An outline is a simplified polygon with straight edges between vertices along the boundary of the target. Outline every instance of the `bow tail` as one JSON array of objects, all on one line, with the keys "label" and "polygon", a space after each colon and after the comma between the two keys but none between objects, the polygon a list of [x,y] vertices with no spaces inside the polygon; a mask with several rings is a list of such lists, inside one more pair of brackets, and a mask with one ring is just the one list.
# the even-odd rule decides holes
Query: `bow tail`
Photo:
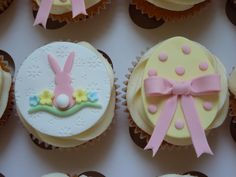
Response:
[{"label": "bow tail", "polygon": [[185,117],[191,137],[197,156],[198,157],[200,157],[203,153],[207,153],[213,155],[213,153],[210,148],[203,128],[201,124],[199,116],[195,107],[195,104],[192,96],[182,96],[181,100],[182,104],[182,109],[184,113]]},{"label": "bow tail", "polygon": [[71,0],[72,6],[72,12],[73,18],[80,14],[88,15],[86,11],[85,0]]},{"label": "bow tail", "polygon": [[149,141],[146,147],[145,146],[145,150],[152,149],[153,153],[153,156],[155,156],[163,141],[168,130],[174,115],[176,110],[178,98],[177,96],[172,96],[174,97],[169,98],[166,103],[165,102],[164,108],[160,114],[160,116],[158,121],[156,124],[155,128]]},{"label": "bow tail", "polygon": [[43,28],[46,28],[47,20],[49,16],[53,1],[54,0],[42,0],[40,5],[39,10],[35,19],[34,26],[37,25],[41,24],[45,27]]}]

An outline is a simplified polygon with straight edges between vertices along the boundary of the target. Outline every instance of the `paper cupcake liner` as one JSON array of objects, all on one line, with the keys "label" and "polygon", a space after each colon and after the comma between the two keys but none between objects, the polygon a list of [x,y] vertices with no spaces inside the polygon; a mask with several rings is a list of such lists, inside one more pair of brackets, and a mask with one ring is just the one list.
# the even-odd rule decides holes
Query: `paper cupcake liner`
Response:
[{"label": "paper cupcake liner", "polygon": [[234,0],[227,0],[225,8],[226,14],[229,19],[230,20],[232,24],[236,25],[236,3],[235,5]]},{"label": "paper cupcake liner", "polygon": [[158,20],[163,19],[166,21],[174,21],[179,19],[183,19],[189,16],[193,16],[194,15],[208,5],[211,1],[212,0],[207,0],[194,6],[193,8],[183,11],[172,11],[160,8],[144,0],[131,0],[131,4],[136,6],[137,11],[138,10],[141,10],[143,14],[146,14],[151,18],[155,17],[157,21]]},{"label": "paper cupcake liner", "polygon": [[230,101],[229,112],[229,116],[231,119],[230,127],[230,131],[231,135],[235,142],[236,142],[236,100],[235,96],[231,93],[230,94]]},{"label": "paper cupcake liner", "polygon": [[[80,21],[84,21],[96,15],[99,15],[101,11],[106,9],[107,5],[111,3],[110,0],[101,0],[100,2],[91,7],[87,9],[87,16],[82,14],[81,14],[74,18],[72,16],[72,12],[69,12],[64,14],[58,15],[50,14],[49,17],[52,21],[58,21],[62,23],[64,22],[69,23],[77,22]],[[33,0],[32,7],[33,11],[38,11],[39,7]]]},{"label": "paper cupcake liner", "polygon": [[191,175],[197,177],[208,177],[208,176],[201,172],[195,171],[189,171],[191,172],[187,172],[182,175]]},{"label": "paper cupcake liner", "polygon": [[[122,84],[124,84],[124,88],[122,89],[123,93],[124,93],[122,97],[124,100],[121,104],[125,107],[125,111],[128,115],[129,129],[130,135],[135,144],[139,147],[143,149],[145,148],[148,142],[151,137],[151,135],[150,135],[138,127],[133,120],[131,115],[127,106],[127,100],[126,102],[127,94],[127,88],[130,77],[134,69],[141,59],[143,57],[138,56],[135,58],[137,59],[132,62],[132,67],[128,69],[129,72],[125,76],[127,80]],[[166,149],[170,151],[174,150],[185,149],[186,149],[193,146],[192,145],[180,146],[174,145],[166,142],[166,141],[162,141],[164,142],[161,144],[160,150],[166,150]],[[141,52],[141,56],[143,56],[149,49],[148,47],[146,50]]]},{"label": "paper cupcake liner", "polygon": [[[56,147],[40,140],[33,135],[34,134],[29,134],[30,138],[31,138],[32,142],[40,148],[46,150],[70,150],[74,149],[78,150],[81,148],[87,148],[88,146],[92,146],[99,142],[111,131],[112,127],[115,123],[115,119],[116,115],[115,115],[114,115],[113,119],[107,130],[102,133],[102,134],[91,140],[85,143],[75,147],[64,148],[60,147]],[[121,94],[118,90],[120,87],[117,83],[118,79],[116,77],[114,80],[114,85],[116,92],[116,97],[115,110],[115,114],[116,114],[116,110],[120,107],[118,107],[118,103],[121,101],[118,96]],[[110,64],[112,64],[111,65],[113,69],[113,64],[111,58],[104,52],[100,50],[98,50],[102,55],[103,53],[104,59],[105,57]],[[25,129],[26,129],[24,126],[22,127]],[[70,41],[71,43],[71,40],[67,40]],[[75,40],[74,42],[76,42]],[[115,75],[115,72],[114,73]]]},{"label": "paper cupcake liner", "polygon": [[[15,106],[14,95],[14,82],[12,82],[11,87],[9,92],[9,96],[7,105],[6,109],[4,113],[0,119],[0,127],[4,126],[7,121],[13,114],[14,106]],[[0,66],[4,71],[9,72],[11,73],[12,77],[14,76],[15,68],[15,64],[12,58],[9,54],[4,51],[0,50],[0,56],[2,56],[5,58],[1,59],[0,60]]]},{"label": "paper cupcake liner", "polygon": [[14,0],[0,0],[0,14],[4,12],[10,5],[13,1]]}]

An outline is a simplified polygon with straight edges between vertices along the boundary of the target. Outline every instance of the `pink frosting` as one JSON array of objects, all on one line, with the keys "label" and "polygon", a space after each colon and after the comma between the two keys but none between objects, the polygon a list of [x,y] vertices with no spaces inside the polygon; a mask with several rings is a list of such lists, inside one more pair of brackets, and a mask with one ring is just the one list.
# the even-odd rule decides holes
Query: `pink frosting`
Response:
[{"label": "pink frosting", "polygon": [[148,106],[148,109],[149,113],[153,114],[157,112],[157,106],[152,104]]},{"label": "pink frosting", "polygon": [[153,76],[157,76],[157,73],[155,69],[151,69],[148,71],[148,75],[149,77]]},{"label": "pink frosting", "polygon": [[183,121],[179,119],[175,122],[175,128],[179,130],[182,130],[183,129],[185,125],[184,126],[184,121]]},{"label": "pink frosting", "polygon": [[181,76],[185,74],[185,68],[181,66],[177,66],[179,67],[176,67],[175,71],[177,75]]},{"label": "pink frosting", "polygon": [[161,52],[158,57],[160,61],[164,62],[168,59],[168,55],[164,52]]},{"label": "pink frosting", "polygon": [[204,102],[203,104],[203,108],[207,111],[208,111],[212,110],[213,106],[214,105],[210,102]]},{"label": "pink frosting", "polygon": [[191,49],[190,46],[186,45],[183,45],[182,48],[182,52],[187,55],[191,53]]},{"label": "pink frosting", "polygon": [[199,64],[199,69],[203,71],[206,71],[208,68],[208,63],[207,62],[203,62]]}]

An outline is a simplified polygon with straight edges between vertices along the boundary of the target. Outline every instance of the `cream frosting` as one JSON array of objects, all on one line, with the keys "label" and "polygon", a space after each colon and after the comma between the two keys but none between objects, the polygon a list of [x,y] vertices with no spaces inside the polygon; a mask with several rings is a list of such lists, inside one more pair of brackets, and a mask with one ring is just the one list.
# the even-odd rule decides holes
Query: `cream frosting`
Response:
[{"label": "cream frosting", "polygon": [[51,173],[49,174],[41,176],[43,177],[70,177],[68,175],[61,173]]},{"label": "cream frosting", "polygon": [[[53,3],[52,8],[50,12],[51,14],[58,15],[64,14],[70,12],[71,12],[71,0],[54,0]],[[101,1],[102,0],[85,0],[85,5],[86,9],[87,9],[95,5]],[[41,0],[33,0],[38,4],[36,5],[40,5]]]},{"label": "cream frosting", "polygon": [[[106,68],[102,68],[104,69],[98,67],[99,70],[105,70],[108,77],[106,80],[105,74],[101,81],[105,81],[101,89],[106,89],[106,81],[109,86],[107,87],[111,89],[111,93],[107,92],[108,95],[105,95],[106,99],[109,103],[104,105],[104,111],[101,117],[97,117],[98,112],[94,112],[96,110],[91,110],[95,114],[98,119],[88,126],[85,120],[88,122],[92,120],[86,119],[82,121],[83,124],[77,124],[82,125],[85,129],[76,133],[71,134],[67,134],[61,135],[61,133],[53,135],[47,132],[47,130],[41,129],[40,130],[25,117],[32,117],[32,115],[24,114],[22,110],[25,108],[20,108],[19,105],[20,102],[19,95],[22,92],[19,92],[18,82],[21,78],[18,73],[16,80],[16,93],[17,111],[20,118],[22,122],[28,131],[40,140],[57,147],[74,147],[87,142],[90,140],[95,138],[100,135],[107,130],[111,123],[114,116],[116,93],[114,85],[114,74],[112,69],[110,65],[104,57],[94,48],[89,44],[85,42],[81,42],[73,45],[85,48],[96,55],[91,57],[95,57],[100,61],[98,62]],[[43,117],[42,113],[36,113],[37,117]],[[83,115],[82,111],[87,111],[85,110],[80,111],[76,115]],[[46,112],[44,116],[50,117]],[[74,127],[74,123],[71,123],[71,126]],[[85,82],[82,78],[80,82]],[[88,116],[88,111],[85,115]],[[63,118],[68,120],[70,118]],[[96,63],[92,66],[95,67]],[[53,46],[58,43],[54,43]],[[102,75],[98,76],[101,77]],[[51,47],[46,47],[49,48]],[[81,50],[80,53],[81,55]],[[72,72],[73,74],[73,69]]]},{"label": "cream frosting", "polygon": [[229,88],[233,95],[236,96],[236,70],[235,67],[230,75],[229,80]]},{"label": "cream frosting", "polygon": [[173,174],[169,174],[167,175],[163,175],[159,177],[193,177],[195,176],[189,175],[183,175]]},{"label": "cream frosting", "polygon": [[[153,53],[161,47],[164,42],[158,44],[146,52],[137,65],[134,69],[131,75],[128,83],[127,92],[127,100],[128,108],[130,112],[131,116],[138,127],[144,131],[151,135],[153,131],[155,125],[147,119],[147,114],[144,108],[144,104],[141,97],[142,93],[141,90],[143,82],[144,68],[146,67],[148,59],[153,55]],[[206,129],[206,132],[221,125],[226,117],[229,103],[227,85],[227,81],[226,72],[224,67],[218,59],[210,53],[207,49],[203,47],[200,44],[194,43],[204,51],[212,66],[216,72],[221,75],[221,82],[222,90],[221,90],[218,104],[217,109],[217,114],[215,117],[214,121],[211,122]],[[191,144],[191,140],[188,134],[188,130],[184,135],[179,134],[179,136],[174,136],[169,134],[168,133],[164,140],[172,144],[179,145],[186,145]],[[186,39],[180,37],[176,37],[168,40],[169,41],[173,40],[177,40],[178,42],[182,42]]]},{"label": "cream frosting", "polygon": [[156,6],[161,8],[173,11],[184,11],[190,9],[195,5],[196,5],[205,1],[206,0],[145,0],[148,1],[150,3],[151,3]]}]

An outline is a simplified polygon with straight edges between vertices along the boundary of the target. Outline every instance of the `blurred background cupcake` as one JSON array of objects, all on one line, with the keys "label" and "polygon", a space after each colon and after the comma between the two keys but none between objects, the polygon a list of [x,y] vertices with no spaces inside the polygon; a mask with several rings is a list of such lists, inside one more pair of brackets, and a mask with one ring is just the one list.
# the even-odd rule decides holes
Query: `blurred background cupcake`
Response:
[{"label": "blurred background cupcake", "polygon": [[12,79],[14,75],[15,67],[14,61],[13,60],[11,56],[6,52],[2,50],[0,50],[0,89],[1,93],[0,102],[0,127],[3,126],[10,116],[11,116],[14,105],[14,99],[13,86]]},{"label": "blurred background cupcake", "polygon": [[85,172],[81,174],[77,175],[72,175],[61,173],[53,173],[42,176],[43,177],[105,177],[105,176],[98,172],[94,171],[87,171],[89,172]]},{"label": "blurred background cupcake", "polygon": [[226,12],[227,16],[232,23],[232,24],[236,25],[236,1],[234,0],[227,0],[226,5]]},{"label": "blurred background cupcake", "polygon": [[139,26],[143,28],[149,29],[156,28],[160,26],[164,23],[168,21],[174,21],[195,15],[197,11],[198,12],[208,4],[210,3],[210,0],[131,0],[130,4],[129,9],[130,16],[134,23]]},{"label": "blurred background cupcake", "polygon": [[188,172],[182,175],[177,174],[173,174],[163,175],[159,177],[208,177],[208,176],[200,172],[194,171],[190,171],[192,172]]},{"label": "blurred background cupcake", "polygon": [[126,98],[127,111],[129,112],[130,128],[130,133],[131,137],[136,144],[146,150],[153,150],[153,157],[161,147],[165,148],[170,147],[185,147],[192,144],[198,157],[204,153],[213,154],[206,137],[209,132],[222,124],[226,117],[228,112],[229,100],[228,88],[226,72],[224,67],[217,57],[205,48],[199,44],[182,37],[174,37],[160,43],[153,47],[134,63],[134,68],[130,69],[131,73],[127,75],[128,80],[125,84]]},{"label": "blurred background cupcake", "polygon": [[100,11],[106,8],[106,5],[110,3],[110,0],[55,0],[51,1],[45,0],[32,0],[33,14],[35,18],[34,26],[35,25],[43,24],[44,28],[51,29],[57,29],[62,27],[69,23],[76,22],[84,20],[86,20],[92,16],[100,14]]},{"label": "blurred background cupcake", "polygon": [[65,148],[73,148],[99,139],[99,137],[109,129],[113,119],[115,110],[116,94],[116,90],[114,82],[114,74],[112,66],[106,58],[101,53],[88,43],[84,42],[77,43],[67,42],[54,42],[35,50],[23,63],[20,68],[16,77],[15,86],[15,92],[17,112],[21,121],[30,134],[33,141],[39,146],[44,149]]},{"label": "blurred background cupcake", "polygon": [[2,14],[10,5],[13,1],[14,0],[0,0],[0,14]]}]

